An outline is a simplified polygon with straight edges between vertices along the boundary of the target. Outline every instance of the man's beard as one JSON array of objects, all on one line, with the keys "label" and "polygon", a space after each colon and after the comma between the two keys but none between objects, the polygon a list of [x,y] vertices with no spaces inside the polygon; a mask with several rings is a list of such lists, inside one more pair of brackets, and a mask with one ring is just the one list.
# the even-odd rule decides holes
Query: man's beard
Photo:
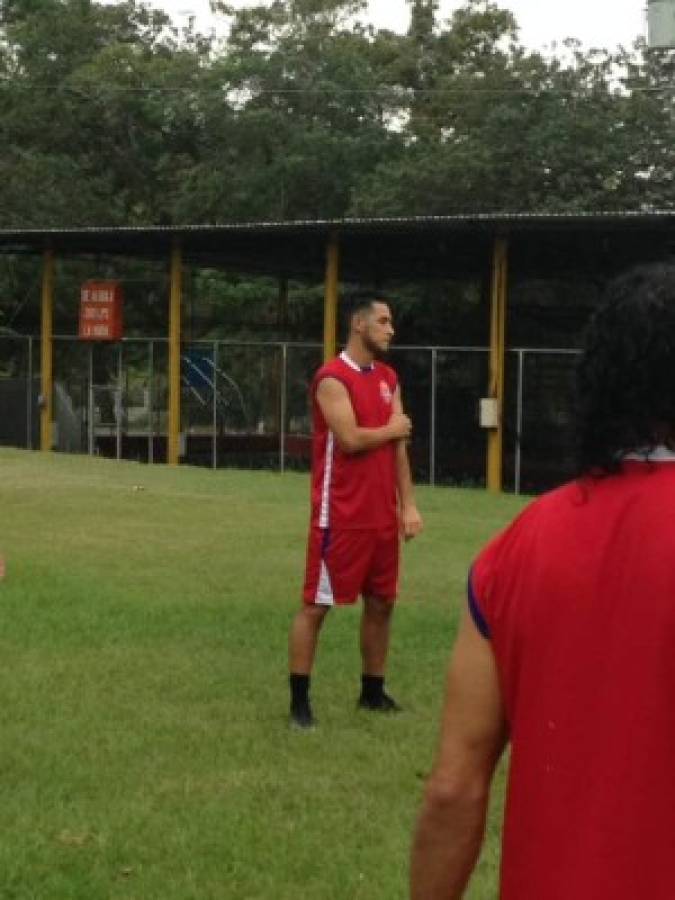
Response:
[{"label": "man's beard", "polygon": [[379,357],[384,355],[388,352],[388,348],[382,349],[366,334],[362,336],[362,342],[365,349],[375,357]]}]

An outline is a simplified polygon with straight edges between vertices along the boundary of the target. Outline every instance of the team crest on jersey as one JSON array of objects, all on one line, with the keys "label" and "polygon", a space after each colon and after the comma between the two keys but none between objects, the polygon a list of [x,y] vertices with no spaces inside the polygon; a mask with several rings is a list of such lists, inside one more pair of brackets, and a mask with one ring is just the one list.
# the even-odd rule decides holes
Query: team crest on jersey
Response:
[{"label": "team crest on jersey", "polygon": [[391,390],[388,384],[383,380],[380,383],[380,390],[381,396],[385,403],[391,404],[393,397]]}]

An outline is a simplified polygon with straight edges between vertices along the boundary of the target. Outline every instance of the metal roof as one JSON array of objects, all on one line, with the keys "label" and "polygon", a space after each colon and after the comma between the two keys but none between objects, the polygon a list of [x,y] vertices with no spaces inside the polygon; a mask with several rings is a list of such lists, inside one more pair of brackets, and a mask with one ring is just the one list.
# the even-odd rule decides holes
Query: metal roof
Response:
[{"label": "metal roof", "polygon": [[103,227],[0,230],[0,253],[36,254],[50,246],[59,256],[118,256],[146,259],[167,259],[173,240],[180,238],[185,263],[246,273],[261,273],[302,277],[320,277],[323,273],[326,237],[333,232],[340,237],[342,274],[344,278],[426,277],[484,271],[495,235],[510,235],[513,261],[527,269],[576,267],[607,268],[647,259],[675,256],[675,209],[653,211],[533,213],[489,213],[401,218],[364,218],[234,223],[161,227]]}]

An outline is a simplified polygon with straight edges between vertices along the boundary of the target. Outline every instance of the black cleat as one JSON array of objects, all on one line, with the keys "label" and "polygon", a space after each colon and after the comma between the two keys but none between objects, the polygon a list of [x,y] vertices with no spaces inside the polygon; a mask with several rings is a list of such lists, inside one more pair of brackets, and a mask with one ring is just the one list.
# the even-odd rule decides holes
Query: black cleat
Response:
[{"label": "black cleat", "polygon": [[378,698],[370,698],[366,697],[362,694],[359,699],[358,703],[358,707],[364,710],[387,713],[398,713],[403,711],[401,706],[390,696],[383,692]]},{"label": "black cleat", "polygon": [[305,730],[311,729],[316,727],[316,721],[312,713],[310,705],[302,705],[304,706],[291,707],[290,714],[290,718],[289,722],[292,727]]}]

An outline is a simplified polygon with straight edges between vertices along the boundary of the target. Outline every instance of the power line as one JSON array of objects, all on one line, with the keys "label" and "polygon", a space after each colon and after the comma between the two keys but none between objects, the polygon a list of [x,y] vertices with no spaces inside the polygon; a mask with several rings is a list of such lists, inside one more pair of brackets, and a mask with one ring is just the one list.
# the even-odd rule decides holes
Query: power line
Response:
[{"label": "power line", "polygon": [[[190,95],[200,97],[214,96],[227,100],[238,93],[246,95],[242,101],[247,102],[262,96],[357,96],[380,97],[403,102],[415,97],[436,97],[452,96],[538,97],[555,96],[588,99],[601,87],[602,95],[610,98],[625,97],[631,94],[652,94],[675,93],[675,84],[655,86],[638,86],[622,85],[622,89],[608,90],[606,86],[589,85],[571,88],[473,88],[421,89],[398,87],[389,87],[365,89],[361,88],[264,88],[230,87],[210,88],[182,86],[171,87],[161,86],[150,86],[134,87],[115,85],[105,85],[99,93],[90,92],[77,87],[62,86],[62,92],[85,99],[99,99],[107,94],[143,94]],[[54,95],[54,87],[29,85],[28,93],[42,93]],[[11,90],[25,95],[26,91],[14,83]]]}]

